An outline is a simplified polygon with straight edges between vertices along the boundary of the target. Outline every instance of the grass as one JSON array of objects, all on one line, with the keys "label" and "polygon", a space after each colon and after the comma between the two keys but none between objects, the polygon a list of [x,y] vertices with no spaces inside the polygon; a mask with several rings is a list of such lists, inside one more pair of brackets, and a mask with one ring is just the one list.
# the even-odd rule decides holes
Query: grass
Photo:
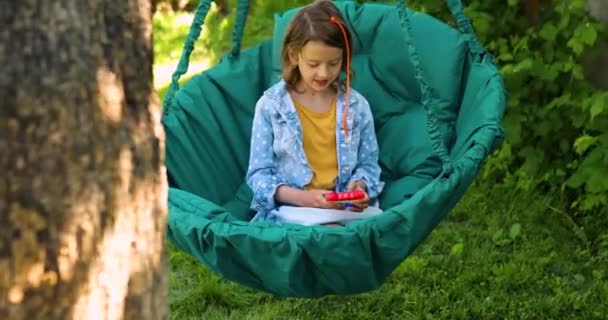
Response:
[{"label": "grass", "polygon": [[[319,299],[285,299],[252,290],[241,285],[224,281],[192,257],[169,246],[170,276],[170,319],[413,319],[605,319],[608,309],[608,254],[608,215],[580,217],[569,211],[557,194],[522,191],[510,185],[493,185],[487,181],[477,181],[455,208],[417,249],[394,271],[380,288],[368,293],[350,296],[330,296]],[[156,40],[155,52],[157,64],[175,62],[181,53],[187,28],[175,21],[189,21],[182,15],[155,17],[154,29]],[[230,22],[225,22],[216,35],[203,34],[200,42],[209,44],[209,49],[202,49],[191,57],[193,61],[217,59],[216,53],[229,48],[227,38]],[[269,35],[271,19],[256,19],[246,31],[244,47]],[[164,94],[166,83],[157,87],[160,95]],[[212,16],[213,22],[226,19]]]},{"label": "grass", "polygon": [[330,296],[314,300],[275,297],[265,293],[256,292],[237,284],[223,281],[191,257],[170,247],[170,299],[171,319],[604,319],[608,311],[608,256],[600,254],[593,254],[584,238],[578,236],[572,221],[559,205],[555,196],[519,191],[506,185],[491,186],[481,183],[473,186],[457,206],[416,250],[389,277],[384,285],[372,292],[353,296]]}]

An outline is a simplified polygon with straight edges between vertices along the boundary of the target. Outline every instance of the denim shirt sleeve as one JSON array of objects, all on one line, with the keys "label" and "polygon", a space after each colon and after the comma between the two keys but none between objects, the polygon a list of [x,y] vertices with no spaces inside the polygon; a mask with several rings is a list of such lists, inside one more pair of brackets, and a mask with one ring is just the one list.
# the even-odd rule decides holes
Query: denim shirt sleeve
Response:
[{"label": "denim shirt sleeve", "polygon": [[246,179],[248,185],[253,192],[253,199],[250,207],[255,211],[270,210],[276,207],[274,196],[277,188],[283,184],[288,183],[276,173],[273,146],[273,132],[268,103],[263,103],[269,99],[262,97],[256,105],[255,113],[253,121],[250,149],[249,164]]},{"label": "denim shirt sleeve", "polygon": [[376,136],[372,113],[369,104],[366,99],[361,96],[361,111],[361,124],[360,141],[357,152],[357,163],[347,185],[355,181],[360,180],[364,182],[367,188],[367,193],[370,198],[376,198],[382,192],[384,185],[380,180],[381,169],[379,165],[379,149]]}]

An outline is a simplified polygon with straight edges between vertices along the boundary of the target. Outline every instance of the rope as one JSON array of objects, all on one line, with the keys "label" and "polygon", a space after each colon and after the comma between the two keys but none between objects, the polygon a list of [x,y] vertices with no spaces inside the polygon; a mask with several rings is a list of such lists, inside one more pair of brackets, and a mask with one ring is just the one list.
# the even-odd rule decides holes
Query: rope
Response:
[{"label": "rope", "polygon": [[[201,0],[198,6],[186,40],[184,46],[176,71],[172,74],[172,81],[165,96],[163,104],[163,111],[168,112],[174,97],[179,88],[179,80],[182,75],[186,73],[188,69],[190,56],[194,48],[194,44],[200,36],[201,31],[210,8],[212,0]],[[235,25],[232,34],[232,40],[231,57],[238,57],[240,50],[245,26],[248,14],[249,4],[249,0],[239,0]]]},{"label": "rope", "polygon": [[461,0],[445,0],[448,7],[452,15],[456,21],[459,27],[459,29],[469,37],[469,47],[470,51],[474,54],[479,55],[483,54],[485,51],[476,36],[476,34],[468,17],[466,17]]},{"label": "rope", "polygon": [[163,105],[163,112],[168,112],[175,94],[179,88],[179,78],[188,71],[189,59],[194,47],[194,43],[198,40],[206,17],[210,8],[211,0],[201,0],[198,6],[186,40],[184,46],[177,68],[173,75],[171,84],[167,91]]},{"label": "rope", "polygon": [[242,40],[247,20],[249,8],[249,0],[239,0],[235,25],[233,30],[232,37],[232,48],[230,53],[231,57],[238,57],[241,49]]}]

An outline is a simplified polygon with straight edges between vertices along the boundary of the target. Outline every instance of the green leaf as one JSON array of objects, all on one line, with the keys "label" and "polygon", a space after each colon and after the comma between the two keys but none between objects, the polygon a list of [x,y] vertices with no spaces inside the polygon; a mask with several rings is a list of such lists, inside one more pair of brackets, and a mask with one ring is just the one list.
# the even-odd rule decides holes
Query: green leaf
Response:
[{"label": "green leaf", "polygon": [[517,72],[531,69],[534,64],[534,60],[531,58],[526,58],[516,65],[514,71]]},{"label": "green leaf", "polygon": [[599,143],[600,143],[606,147],[608,147],[608,132],[606,132],[598,137],[598,139]]},{"label": "green leaf", "polygon": [[601,167],[595,167],[592,169],[594,172],[594,174],[590,175],[589,179],[587,182],[587,187],[589,192],[594,193],[599,193],[608,191],[608,179],[605,178],[608,176],[608,169]]},{"label": "green leaf", "polygon": [[536,126],[534,130],[538,136],[545,136],[552,132],[552,131],[556,129],[556,128],[555,124],[549,121],[543,121]]},{"label": "green leaf", "polygon": [[599,97],[595,99],[590,111],[591,113],[591,119],[593,119],[598,115],[602,113],[606,108],[606,103],[605,105],[607,99],[603,99],[603,97]]},{"label": "green leaf", "polygon": [[450,254],[455,256],[459,256],[461,255],[463,251],[464,245],[463,243],[458,243],[452,247]]},{"label": "green leaf", "polygon": [[575,65],[572,70],[572,74],[575,79],[579,80],[583,80],[584,78],[584,74],[583,67],[580,65]]},{"label": "green leaf", "polygon": [[604,153],[603,150],[599,149],[600,148],[596,148],[590,152],[585,158],[581,166],[589,166],[587,167],[596,166],[600,166],[602,163],[602,159],[606,158],[603,153]]},{"label": "green leaf", "polygon": [[513,115],[506,118],[504,122],[505,129],[510,140],[513,144],[517,145],[521,143],[522,124],[525,120],[525,117],[522,115]]},{"label": "green leaf", "polygon": [[[603,151],[599,148],[593,148],[585,157],[582,163],[578,167],[574,173],[565,183],[566,186],[575,189],[581,188],[581,187],[589,182],[594,176],[599,177],[608,184],[608,179],[605,179],[605,175],[601,169],[603,168],[602,160],[605,156]],[[596,181],[594,177],[594,181]],[[603,187],[603,181],[602,184]]]},{"label": "green leaf", "polygon": [[597,38],[597,32],[590,23],[586,23],[581,32],[581,38],[583,42],[584,43],[588,45],[593,45],[595,42]]},{"label": "green leaf", "polygon": [[521,231],[521,225],[518,223],[516,223],[511,226],[509,233],[510,238],[514,240],[520,235]]},{"label": "green leaf", "polygon": [[594,137],[587,135],[580,137],[574,142],[574,147],[577,154],[582,154],[590,147],[594,145],[597,141],[597,137]]},{"label": "green leaf", "polygon": [[520,169],[524,172],[532,175],[537,174],[540,167],[543,162],[544,158],[544,150],[535,148],[532,146],[526,146],[519,153],[525,160]]},{"label": "green leaf", "polygon": [[559,65],[554,64],[547,68],[545,67],[541,69],[543,71],[541,72],[540,73],[541,79],[545,81],[554,81],[559,75],[559,71],[562,67]]},{"label": "green leaf", "polygon": [[569,15],[565,14],[567,15],[562,15],[562,17],[560,21],[558,29],[562,30],[566,28],[568,28],[568,26],[570,23],[570,15]]},{"label": "green leaf", "polygon": [[548,41],[554,41],[558,33],[558,31],[556,27],[551,23],[546,23],[540,31],[540,37]]},{"label": "green leaf", "polygon": [[499,230],[495,232],[492,236],[492,241],[496,243],[499,242],[503,235],[503,231],[504,230],[500,229]]},{"label": "green leaf", "polygon": [[560,150],[564,153],[569,152],[571,149],[571,145],[570,140],[564,139],[560,139],[559,143],[560,147]]},{"label": "green leaf", "polygon": [[588,119],[589,119],[588,115],[586,113],[582,112],[571,112],[569,116],[572,124],[575,128],[579,128],[583,127],[589,123]]},{"label": "green leaf", "polygon": [[600,207],[604,207],[608,205],[608,201],[606,201],[606,195],[601,193],[597,194],[588,193],[581,199],[583,199],[581,204],[580,205],[581,209],[586,210],[591,210]]},{"label": "green leaf", "polygon": [[572,10],[580,10],[585,9],[586,3],[586,1],[584,0],[570,0],[569,2],[568,0],[569,6],[568,8]]},{"label": "green leaf", "polygon": [[565,183],[566,186],[571,188],[576,189],[580,188],[587,180],[587,176],[585,171],[577,170]]},{"label": "green leaf", "polygon": [[580,55],[582,53],[583,49],[583,45],[578,38],[574,37],[567,42],[567,46],[573,50],[577,55]]},{"label": "green leaf", "polygon": [[563,95],[559,96],[554,99],[546,106],[549,110],[554,108],[563,106],[571,104],[573,104],[572,98],[572,94],[569,92],[565,92]]},{"label": "green leaf", "polygon": [[504,61],[513,61],[514,58],[512,54],[508,52],[502,52],[498,57],[499,60]]}]

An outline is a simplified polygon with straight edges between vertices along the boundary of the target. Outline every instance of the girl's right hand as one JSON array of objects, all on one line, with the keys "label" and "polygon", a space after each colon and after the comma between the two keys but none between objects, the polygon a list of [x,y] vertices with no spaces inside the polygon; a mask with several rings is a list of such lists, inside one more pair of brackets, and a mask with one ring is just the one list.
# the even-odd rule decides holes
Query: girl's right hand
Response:
[{"label": "girl's right hand", "polygon": [[312,190],[307,190],[302,200],[302,206],[307,207],[329,209],[343,209],[341,204],[337,202],[326,201],[324,195],[331,191],[323,190],[319,190],[316,189]]}]

